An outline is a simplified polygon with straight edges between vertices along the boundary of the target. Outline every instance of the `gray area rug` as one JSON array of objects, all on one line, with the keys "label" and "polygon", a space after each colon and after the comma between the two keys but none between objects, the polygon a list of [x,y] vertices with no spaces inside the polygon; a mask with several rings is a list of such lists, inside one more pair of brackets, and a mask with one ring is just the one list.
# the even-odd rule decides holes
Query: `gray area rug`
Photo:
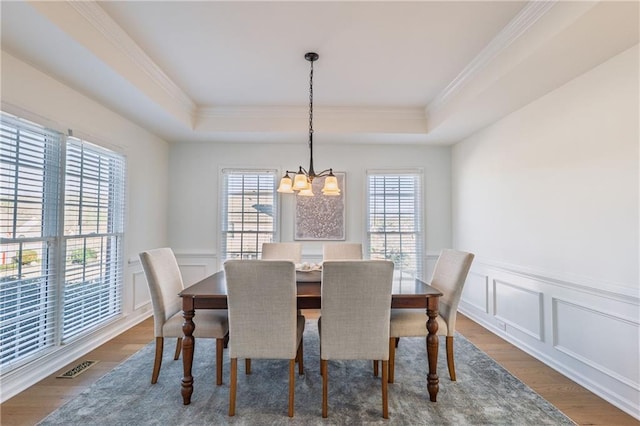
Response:
[{"label": "gray area rug", "polygon": [[402,338],[397,351],[395,384],[389,385],[389,421],[381,417],[381,381],[373,376],[371,361],[330,361],[329,366],[329,419],[321,418],[322,382],[319,370],[319,349],[317,321],[308,319],[304,336],[305,376],[296,376],[295,401],[295,416],[291,419],[287,416],[288,386],[288,362],[275,360],[253,360],[251,375],[244,375],[244,362],[239,362],[236,417],[228,418],[229,360],[225,349],[223,386],[215,386],[215,347],[213,339],[197,339],[194,361],[194,392],[190,406],[183,406],[180,391],[182,361],[173,361],[174,340],[165,341],[164,359],[158,384],[150,385],[155,345],[148,345],[102,378],[75,398],[43,420],[40,425],[199,425],[226,424],[257,425],[304,424],[359,425],[368,424],[443,425],[575,425],[570,419],[500,366],[461,335],[456,335],[455,344],[457,382],[450,381],[447,370],[443,338],[439,352],[440,389],[437,403],[430,402],[426,388],[427,367],[424,338]]}]

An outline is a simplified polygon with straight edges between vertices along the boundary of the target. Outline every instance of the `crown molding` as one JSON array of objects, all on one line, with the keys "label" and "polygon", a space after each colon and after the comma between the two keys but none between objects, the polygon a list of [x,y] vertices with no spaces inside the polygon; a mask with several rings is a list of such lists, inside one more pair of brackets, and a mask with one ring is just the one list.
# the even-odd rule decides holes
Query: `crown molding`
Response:
[{"label": "crown molding", "polygon": [[196,106],[192,99],[183,92],[161,69],[96,2],[94,1],[67,1],[67,4],[71,7],[88,22],[114,46],[118,49],[145,73],[153,83],[160,88],[193,116]]},{"label": "crown molding", "polygon": [[457,94],[472,80],[496,57],[505,50],[516,40],[526,33],[529,28],[557,4],[557,0],[551,1],[529,1],[527,4],[483,49],[427,106],[425,110],[428,113],[438,109],[445,104]]},{"label": "crown molding", "polygon": [[219,118],[228,119],[236,119],[240,118],[244,119],[261,118],[303,118],[308,116],[308,109],[304,107],[274,106],[218,106],[216,107],[202,107],[198,108],[195,115],[196,119],[215,119]]},{"label": "crown molding", "polygon": [[[241,118],[245,119],[258,118],[303,119],[308,117],[309,112],[308,107],[264,106],[223,106],[219,107],[204,107],[197,110],[196,117],[204,119],[211,118]],[[384,108],[362,107],[316,107],[314,109],[314,117],[337,119],[365,119],[422,120],[426,119],[425,111],[423,107],[409,108]]]},{"label": "crown molding", "polygon": [[[410,134],[418,136],[426,134],[427,124],[424,108],[397,108],[335,107],[315,107],[314,112],[314,120],[323,134],[357,134],[362,133],[371,135],[400,134]],[[201,132],[265,132],[288,133],[305,131],[308,123],[309,112],[306,107],[268,106],[255,107],[251,106],[223,106],[217,107],[202,108],[197,111],[195,130]]]}]

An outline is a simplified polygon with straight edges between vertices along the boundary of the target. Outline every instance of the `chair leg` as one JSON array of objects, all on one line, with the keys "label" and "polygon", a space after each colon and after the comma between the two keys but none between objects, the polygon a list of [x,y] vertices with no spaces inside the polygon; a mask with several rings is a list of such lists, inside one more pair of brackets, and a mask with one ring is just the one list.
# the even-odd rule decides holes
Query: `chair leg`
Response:
[{"label": "chair leg", "polygon": [[294,414],[294,400],[295,378],[295,359],[291,359],[289,362],[289,397],[288,416],[293,418]]},{"label": "chair leg", "polygon": [[216,385],[222,385],[222,376],[223,358],[224,338],[219,338],[221,339],[216,339]]},{"label": "chair leg", "polygon": [[379,373],[379,365],[378,360],[373,360],[373,373],[375,377],[378,377]]},{"label": "chair leg", "polygon": [[395,350],[396,348],[397,338],[393,337],[390,337],[389,342],[389,364],[388,383],[394,383],[395,358]]},{"label": "chair leg", "polygon": [[328,415],[328,369],[327,370],[328,361],[321,359],[321,374],[323,383],[322,388],[322,417],[327,419]]},{"label": "chair leg", "polygon": [[251,359],[247,358],[246,360],[245,358],[245,374],[247,375],[251,374]]},{"label": "chair leg", "polygon": [[157,383],[162,361],[163,349],[163,345],[164,341],[163,337],[156,337],[156,345],[154,365],[152,374],[151,383],[153,384]]},{"label": "chair leg", "polygon": [[180,337],[178,338],[177,338],[175,354],[174,355],[174,360],[178,360],[181,352],[182,346],[182,338]]},{"label": "chair leg", "polygon": [[382,404],[383,418],[387,419],[389,418],[388,407],[388,361],[383,360],[382,363]]},{"label": "chair leg", "polygon": [[298,374],[303,376],[304,372],[304,358],[303,353],[304,355],[303,347],[303,343],[302,338],[299,344],[296,356],[296,360],[298,363]]},{"label": "chair leg", "polygon": [[234,416],[235,414],[236,397],[237,383],[237,358],[232,358],[230,361],[230,379],[229,402],[229,416]]},{"label": "chair leg", "polygon": [[450,376],[452,381],[456,381],[455,367],[454,363],[453,342],[453,336],[446,336],[446,345],[447,363]]}]

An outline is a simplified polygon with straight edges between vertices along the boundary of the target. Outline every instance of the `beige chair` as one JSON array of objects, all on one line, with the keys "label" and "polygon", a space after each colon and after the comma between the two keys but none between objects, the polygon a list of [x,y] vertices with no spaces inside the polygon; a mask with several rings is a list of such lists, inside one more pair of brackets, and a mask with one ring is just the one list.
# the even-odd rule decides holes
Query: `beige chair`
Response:
[{"label": "beige chair", "polygon": [[358,243],[328,243],[323,245],[323,261],[332,260],[359,260],[363,259],[362,244]]},{"label": "beige chair", "polygon": [[[183,333],[182,328],[183,321],[182,310],[182,300],[178,295],[184,288],[180,270],[173,252],[170,248],[161,248],[143,252],[139,254],[149,288],[154,315],[154,331],[156,343],[155,358],[151,381],[152,385],[157,382],[161,366],[164,341],[164,337],[176,337],[177,341],[174,359],[178,360],[181,350]],[[222,372],[224,339],[228,331],[227,310],[199,310],[194,319],[196,325],[193,335],[197,338],[216,338],[216,385],[222,385]]]},{"label": "beige chair", "polygon": [[323,263],[321,315],[319,321],[321,364],[321,373],[323,380],[323,388],[322,417],[328,417],[328,360],[382,360],[382,410],[384,418],[388,418],[387,376],[389,353],[389,323],[394,264],[390,261],[378,260],[361,260],[359,261],[327,261]]},{"label": "beige chair", "polygon": [[262,243],[262,249],[261,260],[289,260],[297,264],[301,262],[302,243],[286,242],[284,243]]},{"label": "beige chair", "polygon": [[[453,347],[453,341],[455,330],[457,310],[466,278],[475,255],[470,253],[449,249],[444,249],[438,259],[430,284],[442,292],[439,302],[439,314],[437,318],[438,326],[438,335],[446,336],[446,347],[448,370],[452,381],[456,381]],[[391,337],[390,344],[389,382],[394,383],[395,350],[399,337],[407,337],[426,336],[428,333],[426,329],[426,323],[428,319],[425,309],[391,309],[390,333]]]},{"label": "beige chair", "polygon": [[[229,260],[224,263],[228,297],[229,325],[229,353],[231,364],[229,403],[229,416],[235,416],[235,410],[237,383],[237,359],[289,359],[289,403],[288,414],[291,418],[294,414],[295,361],[299,364],[299,375],[303,374],[303,336],[305,317],[296,314],[296,285],[295,264],[290,261]],[[248,375],[250,372],[250,363],[246,363]]]}]

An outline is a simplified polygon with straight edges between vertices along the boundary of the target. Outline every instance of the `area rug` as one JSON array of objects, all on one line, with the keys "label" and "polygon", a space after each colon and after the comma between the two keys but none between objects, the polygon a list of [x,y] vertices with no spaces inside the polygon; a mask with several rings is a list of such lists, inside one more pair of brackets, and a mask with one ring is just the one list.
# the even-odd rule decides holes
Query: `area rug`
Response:
[{"label": "area rug", "polygon": [[42,421],[39,425],[212,425],[223,424],[256,425],[304,424],[355,425],[383,424],[418,425],[575,425],[570,419],[512,375],[458,333],[455,338],[455,346],[457,382],[449,381],[442,338],[439,353],[440,390],[436,404],[429,401],[426,386],[427,367],[424,338],[402,338],[396,353],[395,383],[389,385],[389,420],[382,419],[380,379],[373,377],[371,362],[359,361],[329,362],[329,418],[321,418],[322,382],[319,370],[319,343],[316,320],[307,320],[304,338],[304,376],[296,376],[295,399],[295,417],[287,417],[288,362],[275,360],[252,360],[252,374],[244,375],[243,362],[239,362],[236,417],[228,417],[229,375],[229,361],[226,349],[224,356],[224,385],[215,386],[215,343],[208,339],[197,339],[194,360],[194,389],[191,405],[183,406],[181,394],[182,361],[173,361],[173,344],[167,342],[158,384],[150,385],[150,379],[154,354],[154,344],[148,345]]}]

